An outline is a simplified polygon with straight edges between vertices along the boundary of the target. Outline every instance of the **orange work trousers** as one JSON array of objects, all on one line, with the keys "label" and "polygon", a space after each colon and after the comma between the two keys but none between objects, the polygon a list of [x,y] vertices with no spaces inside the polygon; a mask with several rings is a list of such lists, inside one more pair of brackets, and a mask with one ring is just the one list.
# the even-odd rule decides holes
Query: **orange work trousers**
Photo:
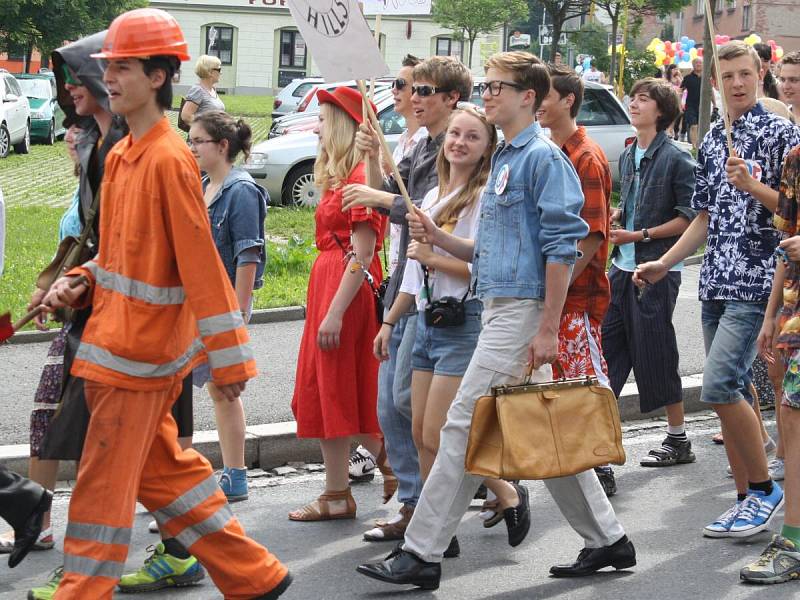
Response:
[{"label": "orange work trousers", "polygon": [[165,535],[176,538],[200,561],[226,599],[253,599],[270,591],[285,579],[288,569],[262,546],[249,538],[232,512],[207,460],[194,450],[182,451],[177,442],[177,427],[170,410],[181,389],[180,380],[167,391],[151,392],[132,391],[87,381],[85,391],[90,420],[79,470],[69,507],[68,524],[64,540],[64,576],[55,595],[56,600],[110,599],[117,582],[122,575],[128,551],[137,498],[154,515]]}]

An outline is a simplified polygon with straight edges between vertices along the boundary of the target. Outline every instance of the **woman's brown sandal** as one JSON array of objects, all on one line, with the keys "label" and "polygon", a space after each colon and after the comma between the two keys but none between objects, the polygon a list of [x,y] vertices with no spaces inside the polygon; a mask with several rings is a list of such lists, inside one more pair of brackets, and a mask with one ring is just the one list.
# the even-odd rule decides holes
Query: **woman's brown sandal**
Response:
[{"label": "woman's brown sandal", "polygon": [[495,499],[485,501],[483,505],[479,516],[483,519],[483,528],[489,528],[493,527],[503,520],[504,516],[499,500]]},{"label": "woman's brown sandal", "polygon": [[379,469],[383,477],[383,504],[388,503],[394,495],[398,488],[399,483],[397,479],[394,475],[391,466],[389,465],[385,449],[385,445],[383,445],[376,461],[378,469]]},{"label": "woman's brown sandal", "polygon": [[[357,508],[349,487],[346,490],[333,492],[326,492],[319,496],[316,501],[308,504],[288,515],[289,519],[293,521],[315,522],[320,521],[350,519],[355,519]],[[330,502],[342,502],[343,500],[346,504],[346,512],[337,513],[331,513]]]}]

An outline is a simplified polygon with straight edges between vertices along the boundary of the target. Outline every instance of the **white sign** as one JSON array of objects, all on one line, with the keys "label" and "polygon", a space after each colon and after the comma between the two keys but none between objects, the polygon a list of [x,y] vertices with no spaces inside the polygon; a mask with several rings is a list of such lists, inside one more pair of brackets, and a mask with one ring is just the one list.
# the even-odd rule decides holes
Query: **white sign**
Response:
[{"label": "white sign", "polygon": [[428,15],[431,11],[431,0],[362,0],[364,14],[371,15]]},{"label": "white sign", "polygon": [[382,56],[356,0],[289,0],[289,9],[323,78],[330,82],[354,79],[369,79],[389,74],[389,69]]},{"label": "white sign", "polygon": [[531,38],[530,34],[525,34],[515,31],[513,35],[509,37],[509,43],[508,45],[510,49],[522,48],[526,49],[530,47],[531,43]]},{"label": "white sign", "polygon": [[[547,46],[552,44],[552,25],[539,25],[539,44],[543,46]],[[564,45],[567,43],[566,32],[562,31],[559,38],[559,45]]]}]

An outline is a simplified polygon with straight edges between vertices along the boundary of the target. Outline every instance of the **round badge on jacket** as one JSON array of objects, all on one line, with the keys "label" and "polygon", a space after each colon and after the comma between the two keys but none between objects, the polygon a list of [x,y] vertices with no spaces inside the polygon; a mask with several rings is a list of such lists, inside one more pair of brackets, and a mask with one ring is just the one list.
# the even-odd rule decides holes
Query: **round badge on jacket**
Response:
[{"label": "round badge on jacket", "polygon": [[495,182],[495,186],[494,190],[496,195],[502,195],[506,188],[508,181],[510,173],[510,167],[507,163],[501,167]]}]

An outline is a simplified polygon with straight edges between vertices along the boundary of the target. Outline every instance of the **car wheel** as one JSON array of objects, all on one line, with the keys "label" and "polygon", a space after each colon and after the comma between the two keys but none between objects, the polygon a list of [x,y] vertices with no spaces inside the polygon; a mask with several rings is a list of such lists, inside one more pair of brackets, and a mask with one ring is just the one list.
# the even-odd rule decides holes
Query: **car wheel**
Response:
[{"label": "car wheel", "polygon": [[43,142],[47,145],[52,145],[56,142],[55,125],[55,121],[51,119],[50,127],[47,136]]},{"label": "car wheel", "polygon": [[20,154],[28,154],[30,150],[30,124],[28,124],[26,130],[23,140],[18,143],[14,145],[14,149],[15,153]]},{"label": "car wheel", "polygon": [[7,128],[5,124],[0,124],[0,158],[6,158],[9,154],[11,145],[10,142],[10,136]]},{"label": "car wheel", "polygon": [[283,188],[282,200],[284,205],[299,207],[316,207],[319,203],[321,199],[320,190],[314,185],[313,163],[306,163],[295,168],[290,172],[285,181]]}]

